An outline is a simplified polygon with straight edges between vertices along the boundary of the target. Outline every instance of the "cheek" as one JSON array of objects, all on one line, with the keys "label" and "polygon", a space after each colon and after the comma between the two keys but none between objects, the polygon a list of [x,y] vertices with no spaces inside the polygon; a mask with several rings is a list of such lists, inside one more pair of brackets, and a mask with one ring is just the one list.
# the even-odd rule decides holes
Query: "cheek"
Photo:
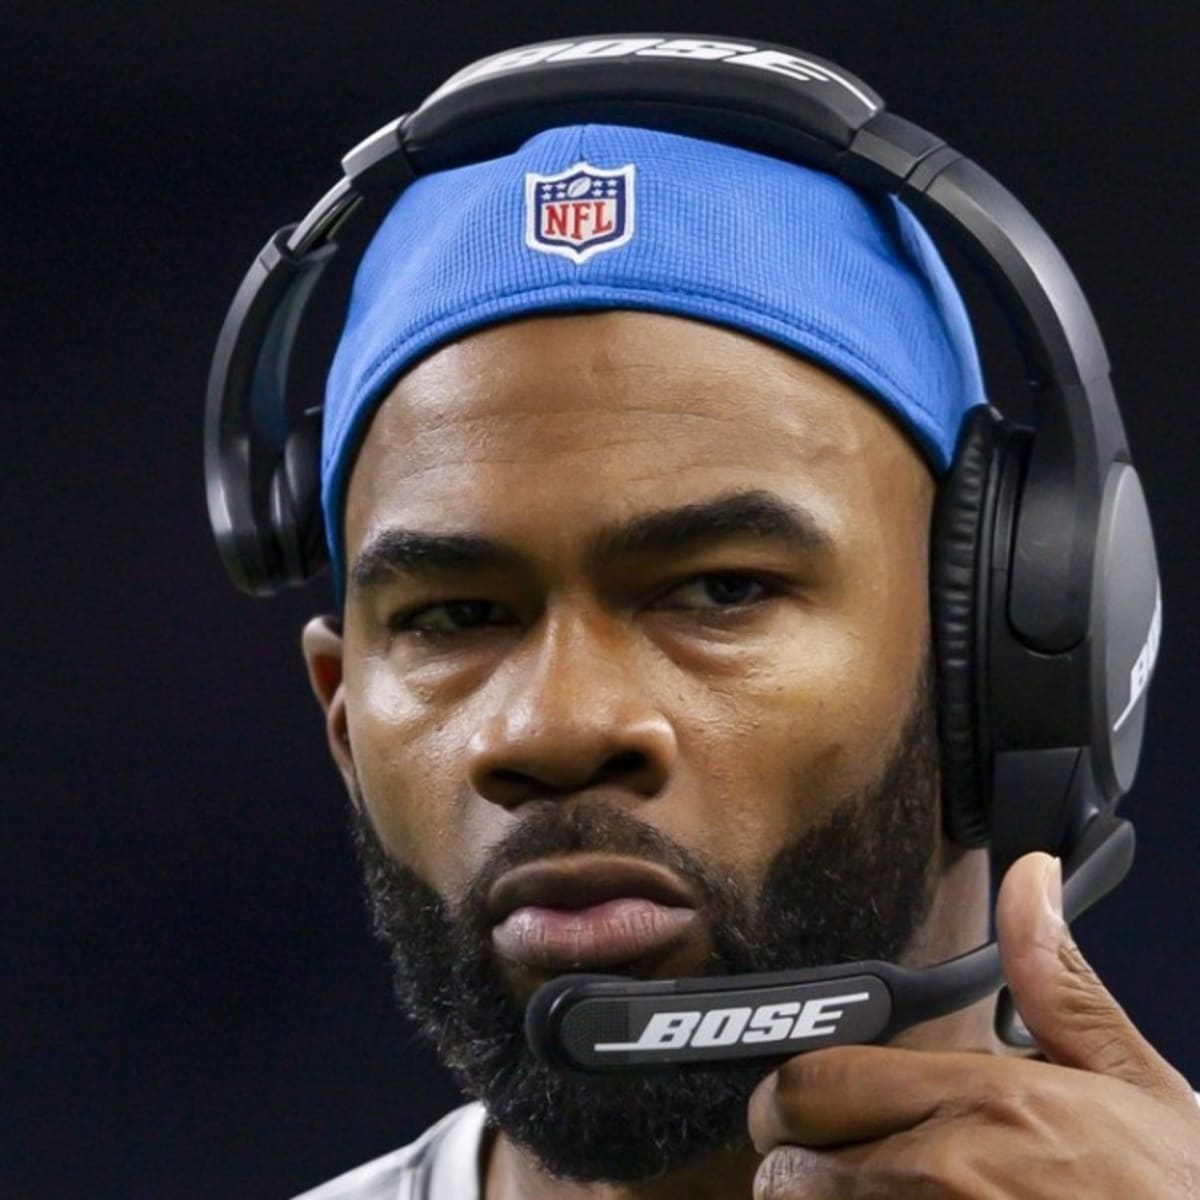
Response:
[{"label": "cheek", "polygon": [[420,878],[444,896],[461,895],[484,856],[511,819],[497,806],[473,804],[465,782],[463,751],[469,737],[469,714],[428,703],[418,690],[405,685],[383,659],[367,656],[348,656],[346,682],[348,728],[363,801],[383,845],[396,860],[412,868]]},{"label": "cheek", "polygon": [[[749,879],[759,879],[776,849],[826,821],[836,808],[870,790],[890,763],[921,677],[928,646],[928,608],[922,574],[911,574],[903,580],[875,580],[877,586],[864,587],[859,602],[816,619],[799,619],[749,665],[708,692],[710,721],[692,722],[697,705],[681,713],[681,755],[696,808],[688,815],[688,831],[700,849]],[[712,695],[719,694],[721,703],[711,706]]]}]

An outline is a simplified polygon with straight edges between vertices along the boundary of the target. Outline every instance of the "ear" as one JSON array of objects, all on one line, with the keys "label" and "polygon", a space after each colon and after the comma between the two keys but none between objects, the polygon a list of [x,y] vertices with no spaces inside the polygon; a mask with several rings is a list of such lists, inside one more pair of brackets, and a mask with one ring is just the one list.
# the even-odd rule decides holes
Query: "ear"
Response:
[{"label": "ear", "polygon": [[331,616],[313,617],[304,627],[302,635],[302,649],[312,690],[324,713],[328,745],[335,763],[353,797],[356,776],[347,723],[343,669],[344,642],[339,622]]}]

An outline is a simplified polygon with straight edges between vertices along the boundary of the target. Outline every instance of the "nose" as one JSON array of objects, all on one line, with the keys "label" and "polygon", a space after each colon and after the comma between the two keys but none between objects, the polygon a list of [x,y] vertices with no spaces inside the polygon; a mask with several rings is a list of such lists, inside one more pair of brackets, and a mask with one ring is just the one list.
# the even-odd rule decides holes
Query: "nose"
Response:
[{"label": "nose", "polygon": [[652,699],[645,673],[637,668],[630,635],[606,629],[602,620],[559,618],[546,620],[543,635],[529,640],[505,666],[506,686],[497,689],[492,708],[468,743],[469,781],[478,795],[509,809],[535,799],[561,798],[600,784],[648,799],[663,789],[678,755],[674,726]]}]

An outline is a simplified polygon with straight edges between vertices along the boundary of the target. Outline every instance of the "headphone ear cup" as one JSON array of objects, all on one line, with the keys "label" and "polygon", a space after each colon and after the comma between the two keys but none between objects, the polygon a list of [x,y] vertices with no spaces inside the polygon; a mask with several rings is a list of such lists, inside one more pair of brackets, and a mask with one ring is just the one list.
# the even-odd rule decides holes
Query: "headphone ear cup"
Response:
[{"label": "headphone ear cup", "polygon": [[304,414],[288,435],[282,458],[272,477],[269,494],[270,520],[287,584],[300,584],[312,577],[328,560],[320,495],[321,411],[313,410]]},{"label": "headphone ear cup", "polygon": [[989,769],[980,746],[979,730],[981,717],[980,604],[986,602],[986,568],[990,560],[993,520],[990,502],[1005,440],[1005,422],[994,409],[980,405],[966,416],[953,465],[938,493],[933,513],[930,568],[931,620],[938,685],[938,717],[941,752],[943,825],[947,837],[964,846],[979,847],[988,843]]}]

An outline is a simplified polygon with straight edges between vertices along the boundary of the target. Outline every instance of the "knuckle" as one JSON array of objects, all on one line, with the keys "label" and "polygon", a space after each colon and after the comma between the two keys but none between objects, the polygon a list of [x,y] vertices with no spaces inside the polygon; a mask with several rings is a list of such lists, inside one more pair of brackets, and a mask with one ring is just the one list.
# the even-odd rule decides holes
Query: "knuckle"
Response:
[{"label": "knuckle", "polygon": [[1061,964],[1065,969],[1058,998],[1064,1014],[1075,1028],[1088,1030],[1088,1065],[1102,1073],[1119,1072],[1130,1069],[1142,1074],[1152,1073],[1159,1058],[1147,1045],[1073,941],[1066,941],[1059,948],[1058,955]]},{"label": "knuckle", "polygon": [[1089,1066],[1101,1074],[1132,1074],[1139,1077],[1149,1074],[1149,1065],[1137,1048],[1129,1044],[1127,1036],[1123,1030],[1109,1029],[1098,1032],[1090,1049]]},{"label": "knuckle", "polygon": [[978,1195],[979,1179],[970,1162],[966,1148],[958,1143],[943,1139],[921,1149],[912,1155],[905,1164],[905,1195],[943,1197],[947,1200]]},{"label": "knuckle", "polygon": [[973,1165],[973,1152],[960,1137],[914,1137],[896,1139],[884,1154],[873,1155],[864,1163],[873,1186],[862,1194],[872,1197],[904,1196],[908,1200],[960,1200],[995,1194],[981,1180]]},{"label": "knuckle", "polygon": [[1031,1125],[1044,1119],[1043,1114],[1057,1103],[1053,1090],[1046,1085],[1054,1082],[1036,1075],[1028,1077],[1021,1073],[994,1081],[985,1091],[981,1092],[969,1113],[989,1123],[1019,1130],[1029,1129]]},{"label": "knuckle", "polygon": [[1032,1147],[1055,1142],[1058,1130],[1069,1127],[1078,1120],[1080,1100],[1075,1075],[1044,1063],[1030,1063],[1035,1069],[1016,1073],[990,1092],[985,1101],[979,1106],[978,1116],[1008,1137],[1019,1137],[1032,1153]]},{"label": "knuckle", "polygon": [[840,1048],[835,1050],[813,1051],[793,1057],[781,1065],[776,1073],[776,1091],[781,1103],[788,1104],[798,1102],[800,1098],[817,1094],[827,1094],[832,1089],[836,1089],[844,1078],[848,1067],[854,1058],[854,1048]]},{"label": "knuckle", "polygon": [[1106,1010],[1114,1005],[1112,999],[1092,967],[1075,941],[1068,937],[1061,942],[1057,949],[1058,959],[1066,974],[1068,994],[1079,1004],[1089,1009],[1102,1007]]},{"label": "knuckle", "polygon": [[812,1054],[796,1056],[788,1059],[779,1066],[775,1073],[775,1092],[782,1097],[786,1097],[804,1089],[806,1080],[812,1077],[813,1069]]}]

